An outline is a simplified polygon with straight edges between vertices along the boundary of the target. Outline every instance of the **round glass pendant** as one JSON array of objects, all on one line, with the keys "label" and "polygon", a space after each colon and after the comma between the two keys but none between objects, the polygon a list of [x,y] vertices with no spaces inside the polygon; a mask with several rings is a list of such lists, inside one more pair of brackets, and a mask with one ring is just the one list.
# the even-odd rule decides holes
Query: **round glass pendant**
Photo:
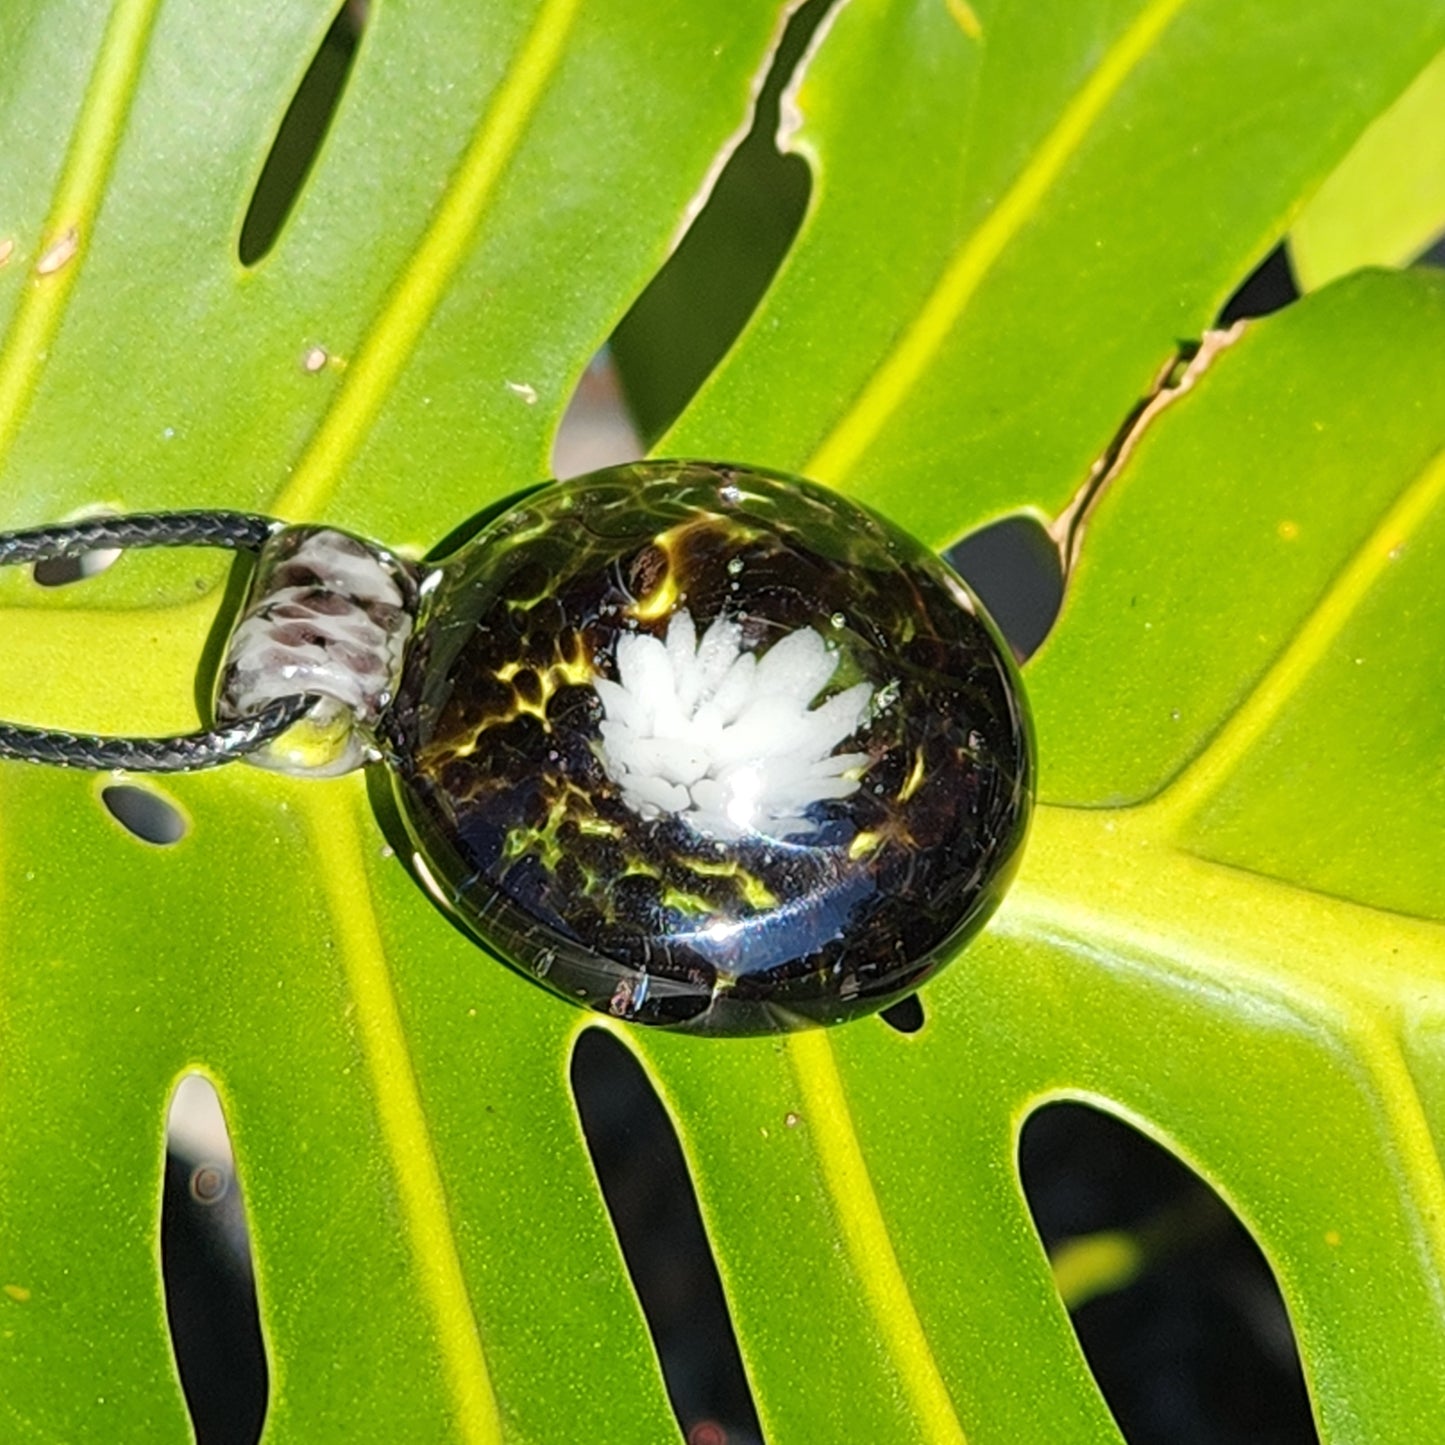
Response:
[{"label": "round glass pendant", "polygon": [[842,1021],[880,1008],[913,990],[980,928],[999,901],[1018,860],[1029,814],[1033,764],[1027,711],[1014,665],[976,600],[936,555],[870,511],[807,481],[719,464],[648,462],[606,470],[531,494],[443,562],[422,587],[421,611],[380,737],[422,869],[441,903],[492,952],[565,998],[635,1022],[724,1035],[770,1032]]}]

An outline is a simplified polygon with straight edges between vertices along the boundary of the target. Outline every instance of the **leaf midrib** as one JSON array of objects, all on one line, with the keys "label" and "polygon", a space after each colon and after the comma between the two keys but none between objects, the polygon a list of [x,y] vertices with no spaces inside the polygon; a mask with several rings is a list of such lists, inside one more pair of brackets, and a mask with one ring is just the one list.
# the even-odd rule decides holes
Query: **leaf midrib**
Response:
[{"label": "leaf midrib", "polygon": [[1445,452],[1440,452],[1397,497],[1370,534],[1343,565],[1302,624],[1240,706],[1236,708],[1199,755],[1153,800],[1139,810],[1159,837],[1176,836],[1205,809],[1312,676],[1368,596],[1445,499]]},{"label": "leaf midrib", "polygon": [[[1039,803],[1035,809],[1021,871],[990,928],[1010,932],[1025,930],[1024,920],[1053,919],[1106,950],[1112,946],[1166,958],[1223,987],[1246,986],[1270,992],[1291,1010],[1304,1001],[1392,999],[1405,979],[1440,981],[1445,970],[1445,923],[1398,913],[1311,890],[1291,881],[1204,857],[1161,835],[1152,805],[1111,810]],[[1390,959],[1371,969],[1369,960],[1380,953],[1381,933],[1389,933]],[[1310,961],[1307,975],[1299,966],[1300,958]]]},{"label": "leaf midrib", "polygon": [[[1352,1052],[1370,1074],[1423,1221],[1445,1221],[1445,1174],[1422,1099],[1392,1023],[1404,993],[1442,987],[1445,925],[1320,894],[1282,880],[1195,855],[1160,834],[1149,808],[1109,810],[1041,805],[1036,810],[1020,874],[990,926],[990,932],[1087,951],[1109,965],[1155,969],[1210,994],[1226,994],[1251,1008],[1352,1039]],[[1445,1240],[1438,1227],[1426,1231],[1421,1245],[1433,1260],[1435,1278],[1445,1277]]]}]

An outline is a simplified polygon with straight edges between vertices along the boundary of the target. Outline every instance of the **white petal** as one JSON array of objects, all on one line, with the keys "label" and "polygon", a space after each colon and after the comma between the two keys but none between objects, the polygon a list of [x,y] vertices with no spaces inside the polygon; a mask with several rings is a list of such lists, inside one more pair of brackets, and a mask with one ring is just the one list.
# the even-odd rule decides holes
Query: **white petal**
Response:
[{"label": "white petal", "polygon": [[618,671],[622,682],[644,713],[647,722],[642,731],[656,731],[660,725],[676,726],[681,715],[676,693],[675,680],[668,654],[662,642],[650,636],[630,634],[619,641],[617,648]]},{"label": "white petal", "polygon": [[[610,680],[599,676],[593,678],[593,685],[604,708],[606,717],[615,723],[622,723],[631,728],[640,729],[644,723],[644,711],[626,688]],[[606,736],[606,723],[602,728]]]},{"label": "white petal", "polygon": [[753,695],[757,665],[755,656],[749,652],[739,656],[729,667],[708,704],[709,715],[715,717],[719,723],[730,723],[735,719]]},{"label": "white petal", "polygon": [[700,681],[696,660],[697,642],[695,625],[688,609],[680,609],[671,616],[666,636],[665,650],[674,677],[674,688],[682,713],[689,714],[696,705]]},{"label": "white petal", "polygon": [[820,635],[809,626],[789,634],[775,642],[760,659],[756,686],[760,693],[784,695],[802,704],[809,703],[832,676],[837,666],[836,654],[830,652]]},{"label": "white petal", "polygon": [[859,789],[858,774],[870,765],[868,753],[833,753],[833,748],[863,725],[874,693],[869,683],[857,683],[810,710],[809,706],[837,671],[837,654],[813,628],[802,628],[777,640],[762,655],[741,652],[742,627],[717,617],[699,640],[692,614],[681,608],[670,618],[665,641],[647,634],[626,634],[616,642],[617,681],[594,679],[602,709],[600,757],[630,806],[646,819],[670,812],[703,833],[725,838],[752,831],[784,838],[815,830],[804,812],[821,801],[848,797]]},{"label": "white petal", "polygon": [[721,732],[714,751],[718,767],[723,769],[755,759],[770,758],[805,751],[813,732],[809,715],[798,711],[795,700],[774,696],[754,698],[739,718]]},{"label": "white petal", "polygon": [[626,779],[623,788],[624,799],[637,811],[643,811],[648,804],[665,812],[675,813],[688,805],[689,800],[687,789],[655,777],[636,775],[629,775]]},{"label": "white petal", "polygon": [[730,668],[739,659],[741,639],[741,627],[720,617],[709,626],[697,648],[697,664],[699,679],[699,698],[705,701],[712,698],[722,680]]},{"label": "white petal", "polygon": [[807,776],[814,777],[838,776],[854,770],[865,770],[871,759],[868,753],[834,753],[812,762],[807,769]]},{"label": "white petal", "polygon": [[867,708],[872,692],[870,685],[864,681],[831,698],[807,715],[813,719],[819,744],[815,756],[829,751],[843,739],[856,730]]},{"label": "white petal", "polygon": [[691,786],[690,792],[695,807],[702,812],[714,812],[721,813],[725,808],[729,794],[724,784],[716,778],[702,778]]},{"label": "white petal", "polygon": [[707,772],[711,759],[707,749],[694,747],[687,739],[669,739],[655,738],[638,741],[628,754],[627,765],[630,771],[658,776],[672,783],[690,785]]}]

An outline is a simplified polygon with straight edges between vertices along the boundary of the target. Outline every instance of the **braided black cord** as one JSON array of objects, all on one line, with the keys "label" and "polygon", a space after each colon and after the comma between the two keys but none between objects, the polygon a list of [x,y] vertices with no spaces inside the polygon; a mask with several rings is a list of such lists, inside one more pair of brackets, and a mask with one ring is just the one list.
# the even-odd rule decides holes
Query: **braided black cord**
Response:
[{"label": "braided black cord", "polygon": [[67,559],[98,550],[164,547],[212,546],[256,552],[279,524],[273,519],[254,514],[223,511],[177,511],[108,516],[0,533],[0,566]]},{"label": "braided black cord", "polygon": [[[214,767],[260,749],[300,720],[318,700],[310,695],[278,699],[252,716],[213,729],[163,738],[102,737],[0,722],[0,758],[95,770],[124,769],[140,772],[188,772]],[[205,546],[256,552],[280,524],[265,516],[227,511],[178,511],[112,516],[0,533],[0,566],[65,559],[104,549]]]},{"label": "braided black cord", "polygon": [[100,771],[112,769],[160,773],[199,771],[224,764],[263,747],[304,717],[318,699],[309,695],[280,698],[246,719],[195,733],[155,738],[104,737],[0,723],[0,758]]}]

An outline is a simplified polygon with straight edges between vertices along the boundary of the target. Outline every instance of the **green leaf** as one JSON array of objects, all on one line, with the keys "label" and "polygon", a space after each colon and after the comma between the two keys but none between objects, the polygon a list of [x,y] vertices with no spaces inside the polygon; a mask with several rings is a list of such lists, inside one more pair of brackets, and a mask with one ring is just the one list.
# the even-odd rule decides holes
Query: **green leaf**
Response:
[{"label": "green leaf", "polygon": [[[185,1438],[156,1270],[155,1232],[166,1099],[178,1074],[202,1067],[221,1087],[249,1204],[273,1386],[268,1439],[570,1437],[594,1412],[594,1361],[605,1361],[607,1418],[622,1438],[665,1438],[672,1426],[650,1346],[581,1139],[565,1073],[573,1016],[558,1013],[448,929],[385,849],[357,778],[309,789],[247,770],[177,779],[165,788],[190,821],[186,840],[167,850],[138,843],[102,810],[96,779],[13,766],[4,769],[5,1043],[0,1089],[0,1202],[8,1295],[0,1432],[24,1438]],[[722,144],[738,128],[779,21],[772,4],[727,5],[674,26],[650,3],[376,6],[321,153],[274,249],[248,271],[235,250],[251,192],[292,94],[333,17],[334,4],[32,6],[10,17],[5,117],[15,137],[3,183],[16,244],[0,280],[8,328],[0,347],[0,426],[9,521],[56,517],[83,506],[232,505],[327,518],[420,549],[487,503],[536,481],[574,380],[667,248]],[[4,578],[8,715],[128,732],[185,727],[223,572],[208,557],[132,557],[83,588],[43,594],[19,573]],[[42,258],[73,229],[75,253],[57,267]],[[75,1341],[88,1343],[80,1388]]]},{"label": "green leaf", "polygon": [[[1344,559],[1379,526],[1402,481],[1419,473],[1440,446],[1445,387],[1438,343],[1445,320],[1438,277],[1397,281],[1376,274],[1325,293],[1274,327],[1254,323],[1243,340],[1219,353],[1193,393],[1143,434],[1126,480],[1110,489],[1110,505],[1089,517],[1064,621],[1030,667],[1030,692],[1039,718],[1042,792],[1051,801],[1087,807],[1145,802],[1207,745],[1308,618]],[[1228,406],[1233,422],[1189,432],[1176,417]],[[1147,468],[1170,480],[1150,491],[1140,480]],[[1282,432],[1266,446],[1259,431],[1275,419]]]},{"label": "green leaf", "polygon": [[[1427,657],[1439,623],[1428,580],[1442,518],[1445,282],[1423,275],[1364,277],[1248,330],[1145,435],[1092,514],[1063,617],[1028,674],[1039,727],[1043,798],[1021,876],[989,934],[927,990],[928,1025],[911,1039],[866,1026],[702,1057],[687,1041],[647,1037],[636,1045],[658,1070],[699,1166],[710,1223],[772,1426],[786,1436],[861,1421],[869,1439],[1116,1439],[1069,1336],[1011,1164],[1019,1122],[1037,1104],[1063,1095],[1103,1104],[1163,1140],[1225,1195],[1272,1259],[1297,1329],[1325,1440],[1408,1439],[1427,1434],[1445,1406],[1441,1384],[1439,1070],[1435,1040],[1443,956],[1438,895],[1401,886],[1439,872],[1440,679]],[[818,1364],[817,1322],[875,1345],[832,1371]],[[812,1218],[823,1209],[838,1232],[820,1237]]]},{"label": "green leaf", "polygon": [[1389,110],[1371,125],[1301,213],[1290,234],[1291,253],[1300,284],[1313,290],[1353,270],[1368,265],[1401,266],[1411,261],[1445,230],[1445,55],[1442,51]]},{"label": "green leaf", "polygon": [[[926,991],[927,1026],[906,1038],[871,1020],[832,1033],[720,1043],[625,1032],[678,1120],[769,1439],[1118,1440],[1074,1339],[1018,1185],[1016,1132],[1038,1101],[1067,1095],[1105,1103],[1168,1143],[1222,1191],[1270,1253],[1296,1324],[1326,1439],[1427,1439],[1441,1414],[1439,975],[1438,695],[1430,582],[1439,479],[1441,286],[1424,277],[1364,277],[1251,329],[1151,426],[1090,514],[1062,619],[1031,672],[1045,797],[1017,887],[987,935]],[[164,783],[189,828],[173,847],[140,843],[102,807],[106,779],[10,764],[0,768],[0,1434],[26,1440],[187,1439],[155,1265],[163,1117],[176,1078],[200,1069],[221,1089],[248,1203],[272,1382],[267,1440],[667,1440],[676,1428],[582,1139],[567,1074],[576,1034],[589,1025],[461,937],[392,854],[385,779],[295,782],[241,767]],[[273,249],[249,270],[236,255],[243,219],[282,118],[335,13],[328,3],[28,0],[0,17],[0,216],[15,244],[0,274],[0,450],[7,526],[94,506],[234,505],[327,520],[421,551],[484,506],[537,481],[575,378],[664,258],[741,122],[782,18],[775,3],[376,3],[323,147]],[[1425,0],[1264,10],[1239,0],[970,7],[852,1],[814,47],[791,100],[816,187],[802,237],[751,327],[666,442],[775,466],[810,465],[940,543],[1004,509],[1059,514],[1181,337],[1194,336],[1362,129],[1445,39],[1445,15]],[[227,607],[217,558],[135,555],[82,586],[45,593],[20,572],[0,577],[0,716],[132,733],[192,725],[199,664]]]},{"label": "green leaf", "polygon": [[[1151,1125],[1212,1180],[1253,1228],[1276,1267],[1294,1318],[1326,1439],[1409,1438],[1440,1416],[1442,1354],[1438,1066],[1428,1045],[1442,965],[1439,894],[1419,881],[1439,869],[1438,778],[1441,747],[1428,568],[1444,514],[1439,339],[1445,320],[1445,277],[1363,275],[1256,327],[1217,359],[1189,398],[1161,416],[1091,520],[1064,619],[1032,670],[1042,756],[1054,759],[1024,873],[998,929],[1001,951],[1070,995],[1074,1037],[1107,1027],[1109,1056],[1072,1073],[1069,1091],[1099,1095]],[[1350,1281],[1367,1277],[1382,1286],[1363,1309]]]},{"label": "green leaf", "polygon": [[1337,163],[1365,122],[1397,94],[1445,39],[1438,6],[1403,0],[1368,7],[1341,0],[1283,9],[1237,0],[1204,9],[1181,0],[1016,7],[977,5],[975,34],[957,19],[973,10],[940,4],[851,5],[841,10],[793,93],[798,119],[788,141],[818,168],[812,209],[776,284],[733,351],[659,449],[680,454],[760,456],[848,490],[939,546],[1007,510],[1060,511],[1179,341],[1201,335],[1233,289],[1281,236],[1299,202]]}]

